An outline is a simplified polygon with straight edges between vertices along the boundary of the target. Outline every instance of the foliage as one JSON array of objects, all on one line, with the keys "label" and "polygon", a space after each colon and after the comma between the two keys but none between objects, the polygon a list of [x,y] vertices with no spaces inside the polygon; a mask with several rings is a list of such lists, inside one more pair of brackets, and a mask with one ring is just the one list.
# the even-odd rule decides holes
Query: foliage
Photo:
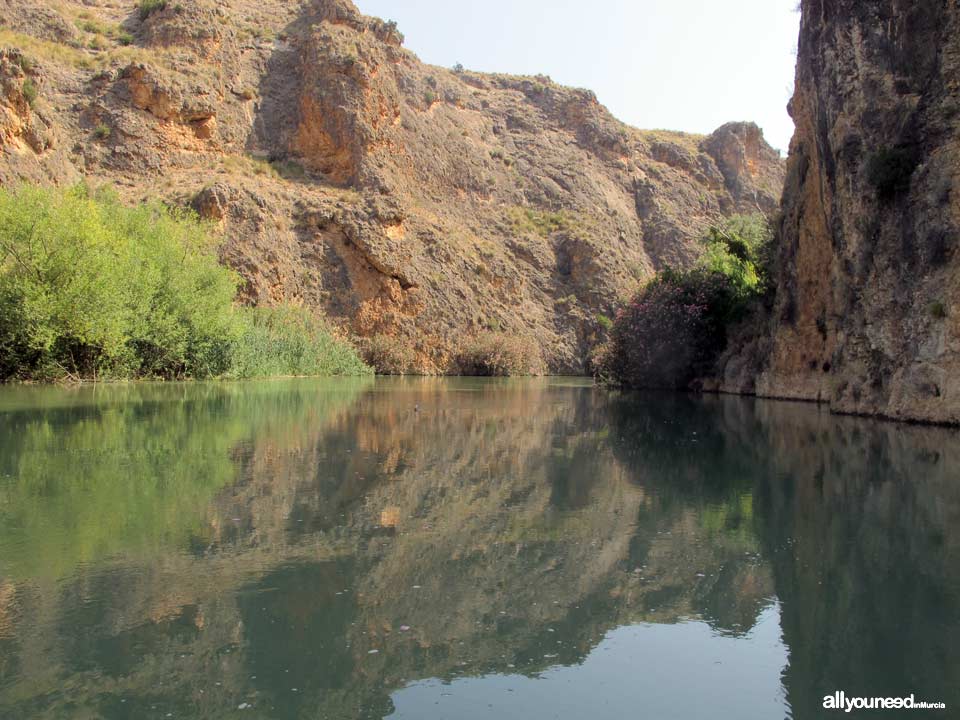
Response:
[{"label": "foliage", "polygon": [[683,272],[667,270],[660,273],[618,313],[606,352],[600,363],[604,376],[617,384],[635,387],[682,388],[707,367],[723,348],[725,341],[725,326],[736,304],[735,292],[727,277],[718,272],[697,269]]},{"label": "foliage", "polygon": [[466,71],[465,70],[464,66],[460,63],[458,62],[453,66],[452,71],[456,74],[462,74]]},{"label": "foliage", "polygon": [[764,293],[772,289],[773,245],[773,233],[767,218],[761,214],[736,215],[726,219],[721,224],[710,227],[703,241],[705,248],[697,264],[701,268],[713,272],[717,272],[729,278],[736,293],[740,298],[747,299],[759,293]]},{"label": "foliage", "polygon": [[[514,207],[509,209],[508,215],[516,231],[523,233],[533,234],[543,237],[547,237],[554,233],[570,229],[575,225],[574,217],[563,211],[556,212],[539,210],[523,207]],[[502,151],[493,151],[500,153],[499,157],[503,158]],[[492,152],[491,157],[498,157]]]},{"label": "foliage", "polygon": [[930,304],[929,309],[930,316],[936,319],[944,319],[948,315],[946,307],[943,302],[937,301]]},{"label": "foliage", "polygon": [[38,89],[32,79],[28,78],[24,80],[22,87],[22,92],[25,99],[32,108],[38,96]]},{"label": "foliage", "polygon": [[319,376],[342,375],[357,376],[371,374],[372,370],[362,362],[353,347],[334,336],[324,322],[306,308],[286,305],[277,307],[244,308],[242,312],[243,331],[235,341],[230,352],[231,364],[227,375],[237,378],[292,376]]},{"label": "foliage", "polygon": [[140,0],[139,7],[139,15],[141,20],[144,20],[149,17],[152,13],[164,10],[167,5],[167,0]]},{"label": "foliage", "polygon": [[540,349],[534,339],[527,336],[491,331],[485,331],[467,339],[457,355],[457,362],[461,374],[475,376],[518,376],[541,375],[546,371]]},{"label": "foliage", "polygon": [[705,239],[704,253],[694,268],[684,271],[667,269],[657,274],[617,315],[608,341],[594,356],[595,370],[601,378],[614,384],[637,387],[678,389],[685,387],[698,376],[708,372],[726,345],[726,327],[743,316],[750,302],[768,292],[772,251],[772,234],[764,216],[737,216],[709,229]]},{"label": "foliage", "polygon": [[196,221],[154,204],[128,209],[106,193],[92,194],[80,186],[67,191],[24,187],[14,190],[0,190],[0,337],[0,376],[50,377],[104,375],[112,377],[214,375],[225,369],[225,349],[239,329],[231,305],[238,281],[234,273],[218,266],[211,238]]},{"label": "foliage", "polygon": [[284,322],[261,319],[269,312],[237,309],[234,302],[239,277],[218,264],[215,243],[207,228],[191,215],[154,203],[128,208],[109,192],[90,192],[81,185],[67,190],[24,187],[0,190],[0,379],[171,378],[265,374],[249,350],[254,342],[265,342],[278,359],[290,366],[271,365],[280,375],[298,374],[303,368],[354,371],[363,366],[350,363],[347,350],[306,320],[290,321],[316,348],[298,351],[284,336]]},{"label": "foliage", "polygon": [[378,374],[385,375],[403,375],[412,373],[416,364],[416,353],[414,347],[406,338],[381,334],[362,340],[361,351],[366,362],[375,369]]},{"label": "foliage", "polygon": [[99,123],[94,129],[93,134],[96,139],[103,140],[107,139],[111,136],[112,132],[110,126],[103,123]]}]

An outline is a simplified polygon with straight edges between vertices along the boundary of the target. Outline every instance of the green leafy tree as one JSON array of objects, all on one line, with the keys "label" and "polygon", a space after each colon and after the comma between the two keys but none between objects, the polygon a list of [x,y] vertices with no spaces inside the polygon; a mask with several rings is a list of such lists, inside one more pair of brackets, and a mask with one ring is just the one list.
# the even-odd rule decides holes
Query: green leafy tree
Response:
[{"label": "green leafy tree", "polygon": [[155,203],[127,207],[110,191],[91,192],[82,186],[64,190],[25,186],[0,190],[0,379],[113,378],[161,378],[369,373],[350,345],[332,335],[322,319],[299,307],[268,310],[241,308],[234,303],[240,276],[218,263],[215,236],[191,214]]}]

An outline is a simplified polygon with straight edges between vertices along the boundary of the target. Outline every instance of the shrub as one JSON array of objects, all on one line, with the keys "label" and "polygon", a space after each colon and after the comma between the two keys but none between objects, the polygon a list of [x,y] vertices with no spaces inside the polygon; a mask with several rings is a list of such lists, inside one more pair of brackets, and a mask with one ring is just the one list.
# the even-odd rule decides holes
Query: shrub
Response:
[{"label": "shrub", "polygon": [[932,303],[931,303],[928,309],[931,316],[935,319],[943,319],[947,317],[947,309],[943,302],[937,301]]},{"label": "shrub", "polygon": [[901,194],[909,190],[912,175],[918,163],[917,153],[913,150],[905,147],[883,148],[870,158],[867,164],[867,180],[874,188],[879,199],[889,202]]},{"label": "shrub", "polygon": [[465,70],[464,66],[460,63],[458,62],[453,66],[452,71],[456,74],[462,74],[466,71]]},{"label": "shrub", "polygon": [[214,238],[194,216],[155,203],[126,208],[109,192],[92,193],[82,186],[66,190],[24,186],[14,189],[0,188],[0,379],[195,377],[313,374],[359,372],[362,365],[348,345],[334,339],[319,321],[294,310],[259,311],[236,308],[234,300],[239,279],[236,273],[218,264]]},{"label": "shrub", "polygon": [[55,377],[210,376],[226,369],[226,350],[238,330],[232,303],[238,280],[234,273],[218,265],[212,238],[195,219],[155,204],[126,208],[108,193],[91,194],[83,187],[57,190],[24,187],[0,190],[0,356],[0,377]]},{"label": "shrub", "polygon": [[[575,217],[563,211],[557,212],[536,210],[532,208],[518,207],[509,208],[508,215],[514,227],[517,232],[533,234],[546,238],[554,233],[570,229],[576,226]],[[502,151],[492,151],[491,156],[496,157],[493,152],[499,153],[499,157],[503,157]]]},{"label": "shrub", "polygon": [[404,42],[405,38],[403,33],[399,31],[397,22],[393,20],[389,20],[383,23],[383,27],[387,34],[394,37],[400,45]]},{"label": "shrub", "polygon": [[698,267],[724,275],[729,278],[737,294],[743,299],[772,290],[774,256],[773,233],[767,218],[761,214],[749,215],[736,215],[726,219],[722,223],[710,227],[703,239],[704,251],[697,263]]},{"label": "shrub", "polygon": [[134,37],[129,33],[124,31],[117,34],[117,41],[120,45],[125,46],[133,45]]},{"label": "shrub", "polygon": [[683,271],[668,269],[659,273],[617,314],[607,343],[594,354],[595,373],[603,380],[623,386],[678,389],[686,387],[695,378],[711,371],[716,359],[725,348],[727,327],[743,316],[751,302],[768,292],[771,284],[772,233],[764,216],[737,216],[709,229],[704,239],[704,252],[694,269]]},{"label": "shrub", "polygon": [[598,325],[604,330],[608,332],[612,330],[614,323],[612,319],[608,316],[604,314],[598,314],[596,318]]},{"label": "shrub", "polygon": [[613,383],[633,387],[682,389],[701,372],[707,369],[725,345],[725,325],[735,303],[735,293],[728,279],[720,273],[698,269],[684,272],[667,270],[660,273],[617,315],[605,353],[599,360],[600,374]]},{"label": "shrub", "polygon": [[379,334],[361,341],[361,351],[365,361],[374,368],[377,373],[383,375],[403,375],[412,373],[416,364],[416,353],[411,343],[405,338]]},{"label": "shrub", "polygon": [[532,337],[489,331],[484,331],[466,340],[456,359],[461,374],[475,376],[523,376],[544,374],[545,368],[543,358],[539,347]]},{"label": "shrub", "polygon": [[433,104],[436,101],[437,97],[436,93],[431,90],[427,90],[424,94],[424,102],[429,106]]},{"label": "shrub", "polygon": [[100,123],[94,128],[93,133],[94,137],[99,140],[104,140],[108,139],[112,135],[112,131],[110,127],[104,123]]},{"label": "shrub", "polygon": [[283,305],[276,307],[244,308],[241,312],[242,331],[231,347],[228,376],[238,378],[292,376],[347,375],[358,376],[372,373],[371,368],[364,364],[354,348],[346,342],[336,338],[324,321],[308,309],[299,306]]},{"label": "shrub", "polygon": [[30,77],[24,80],[22,87],[22,92],[25,99],[30,106],[33,107],[38,96],[38,90],[36,85]]},{"label": "shrub", "polygon": [[167,5],[167,0],[140,0],[139,7],[139,16],[141,20],[144,20],[154,13],[166,9]]}]

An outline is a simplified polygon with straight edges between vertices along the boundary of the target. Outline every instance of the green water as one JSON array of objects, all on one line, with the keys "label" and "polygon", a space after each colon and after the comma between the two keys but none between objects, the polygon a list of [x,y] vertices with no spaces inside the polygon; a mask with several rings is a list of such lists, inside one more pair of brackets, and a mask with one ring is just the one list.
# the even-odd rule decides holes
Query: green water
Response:
[{"label": "green water", "polygon": [[849,717],[956,717],[960,703],[960,436],[954,431],[835,417],[814,406],[733,398],[608,394],[580,381],[367,380],[116,386],[78,389],[0,388],[0,718],[518,718],[677,718],[746,719],[847,717],[821,708],[824,694],[908,696],[947,703],[947,711],[855,713]]}]

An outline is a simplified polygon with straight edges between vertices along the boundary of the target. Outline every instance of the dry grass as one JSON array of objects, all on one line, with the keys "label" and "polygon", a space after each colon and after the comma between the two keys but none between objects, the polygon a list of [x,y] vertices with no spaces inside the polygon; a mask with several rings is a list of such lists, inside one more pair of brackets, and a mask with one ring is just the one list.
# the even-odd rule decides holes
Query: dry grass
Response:
[{"label": "dry grass", "polygon": [[574,229],[579,225],[578,218],[575,214],[565,211],[556,212],[516,206],[508,209],[507,214],[515,230],[520,233],[538,235],[542,237],[548,237],[554,233]]},{"label": "dry grass", "polygon": [[399,337],[380,334],[372,337],[363,339],[360,344],[361,355],[366,363],[374,368],[377,374],[384,375],[404,375],[414,372],[416,363],[416,353],[414,347],[408,339]]},{"label": "dry grass", "polygon": [[475,376],[519,376],[542,375],[545,371],[545,365],[541,351],[537,343],[532,337],[489,330],[482,332],[466,339],[457,354],[457,363],[460,374]]},{"label": "dry grass", "polygon": [[682,132],[658,129],[653,130],[644,130],[638,131],[640,138],[648,144],[658,142],[671,143],[682,147],[695,155],[699,152],[699,146],[708,136],[700,134]]},{"label": "dry grass", "polygon": [[0,28],[0,46],[6,46],[18,49],[32,59],[80,69],[93,71],[100,70],[116,65],[125,65],[131,63],[157,63],[158,61],[169,60],[172,56],[165,51],[121,45],[110,47],[102,43],[93,43],[96,47],[89,49],[78,48],[67,44],[43,40],[26,34]]},{"label": "dry grass", "polygon": [[79,68],[90,69],[94,67],[94,56],[82,50],[65,44],[42,40],[26,34],[0,28],[0,45],[15,48],[34,58]]},{"label": "dry grass", "polygon": [[294,160],[270,161],[248,155],[224,155],[221,160],[221,172],[231,177],[240,178],[260,178],[264,180],[275,181],[285,180],[306,182],[345,203],[354,204],[362,202],[363,198],[357,190],[327,184],[320,178],[314,176],[300,163]]}]

